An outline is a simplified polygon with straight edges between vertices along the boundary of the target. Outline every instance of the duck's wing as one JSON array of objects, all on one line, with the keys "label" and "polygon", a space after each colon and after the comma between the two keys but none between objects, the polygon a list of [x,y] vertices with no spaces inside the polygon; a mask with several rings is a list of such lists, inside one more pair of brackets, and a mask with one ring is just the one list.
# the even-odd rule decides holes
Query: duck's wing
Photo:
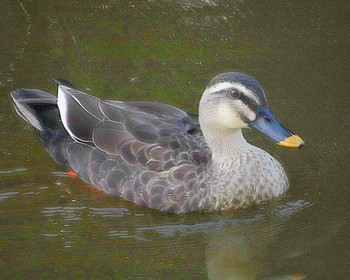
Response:
[{"label": "duck's wing", "polygon": [[166,162],[172,157],[172,153],[183,152],[190,162],[196,165],[200,163],[206,155],[202,153],[198,154],[205,146],[202,137],[197,118],[175,107],[161,103],[139,102],[125,102],[105,101],[64,85],[59,85],[58,105],[64,127],[75,141],[92,145],[110,155],[118,155],[128,164],[151,170],[159,171],[167,169]]},{"label": "duck's wing", "polygon": [[173,118],[187,122],[198,123],[198,116],[190,114],[180,109],[170,105],[158,102],[147,102],[143,101],[139,102],[124,102],[108,100],[107,102],[112,105],[114,105],[120,108],[130,109],[131,108],[147,113],[164,117],[165,118]]}]

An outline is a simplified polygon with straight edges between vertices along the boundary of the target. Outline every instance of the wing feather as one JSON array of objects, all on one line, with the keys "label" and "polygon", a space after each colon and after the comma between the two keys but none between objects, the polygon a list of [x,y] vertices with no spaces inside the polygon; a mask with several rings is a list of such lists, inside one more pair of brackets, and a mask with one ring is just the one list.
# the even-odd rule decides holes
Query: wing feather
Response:
[{"label": "wing feather", "polygon": [[73,89],[71,89],[65,86],[58,86],[58,99],[57,103],[60,113],[62,122],[65,128],[73,139],[80,142],[92,142],[92,133],[95,126],[103,117],[102,113],[98,110],[98,99],[86,94]]},{"label": "wing feather", "polygon": [[[139,102],[125,102],[103,101],[98,98],[68,87],[64,85],[59,85],[58,105],[63,123],[66,129],[75,141],[89,144],[111,156],[117,156],[127,165],[136,167],[142,170],[148,170],[158,172],[168,170],[178,165],[187,164],[197,165],[207,161],[198,161],[196,156],[203,147],[203,141],[196,117],[189,115],[185,112],[172,106],[161,103]],[[186,172],[189,172],[189,167],[184,167],[186,171],[174,173],[175,177],[184,177]],[[197,134],[192,132],[197,129]],[[193,151],[195,156],[191,157]]]}]

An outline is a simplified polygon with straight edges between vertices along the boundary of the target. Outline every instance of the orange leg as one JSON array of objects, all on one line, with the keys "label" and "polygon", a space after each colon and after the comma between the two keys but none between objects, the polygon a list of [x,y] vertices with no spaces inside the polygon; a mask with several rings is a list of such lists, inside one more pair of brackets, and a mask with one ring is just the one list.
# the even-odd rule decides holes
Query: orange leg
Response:
[{"label": "orange leg", "polygon": [[67,173],[68,177],[72,178],[73,179],[77,179],[78,178],[78,174],[74,171],[73,170],[69,170]]}]

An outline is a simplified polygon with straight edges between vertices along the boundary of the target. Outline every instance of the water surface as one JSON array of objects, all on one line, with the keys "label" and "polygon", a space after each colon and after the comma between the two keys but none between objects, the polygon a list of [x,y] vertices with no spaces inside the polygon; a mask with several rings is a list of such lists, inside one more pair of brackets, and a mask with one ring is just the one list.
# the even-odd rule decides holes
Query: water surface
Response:
[{"label": "water surface", "polygon": [[[349,60],[350,34],[349,1],[220,1],[216,0],[170,1],[164,0],[142,1],[79,1],[52,4],[47,1],[3,1],[0,5],[0,243],[0,269],[2,279],[279,279],[344,279],[350,278],[349,200],[350,78]],[[65,177],[65,169],[56,165],[40,145],[33,130],[15,114],[9,95],[10,91],[20,87],[35,88],[56,92],[51,78],[65,78],[83,90],[106,99],[164,101],[195,114],[203,90],[210,78],[224,71],[240,71],[254,76],[264,86],[271,108],[282,123],[302,136],[306,143],[305,148],[297,151],[280,148],[252,131],[245,132],[249,141],[267,150],[283,163],[290,179],[291,187],[285,196],[265,204],[244,210],[215,213],[195,213],[183,215],[172,215],[140,207],[93,190],[82,182]]]}]

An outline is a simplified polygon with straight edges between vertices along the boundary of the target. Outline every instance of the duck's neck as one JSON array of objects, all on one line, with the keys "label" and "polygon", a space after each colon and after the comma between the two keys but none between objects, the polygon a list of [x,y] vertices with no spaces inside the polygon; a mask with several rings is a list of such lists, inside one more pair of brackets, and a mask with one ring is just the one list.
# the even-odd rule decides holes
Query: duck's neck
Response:
[{"label": "duck's neck", "polygon": [[221,161],[236,157],[237,153],[241,153],[248,149],[252,147],[245,139],[242,134],[241,129],[214,131],[208,129],[203,131],[206,141],[208,145],[212,152],[212,158],[214,162]]}]

